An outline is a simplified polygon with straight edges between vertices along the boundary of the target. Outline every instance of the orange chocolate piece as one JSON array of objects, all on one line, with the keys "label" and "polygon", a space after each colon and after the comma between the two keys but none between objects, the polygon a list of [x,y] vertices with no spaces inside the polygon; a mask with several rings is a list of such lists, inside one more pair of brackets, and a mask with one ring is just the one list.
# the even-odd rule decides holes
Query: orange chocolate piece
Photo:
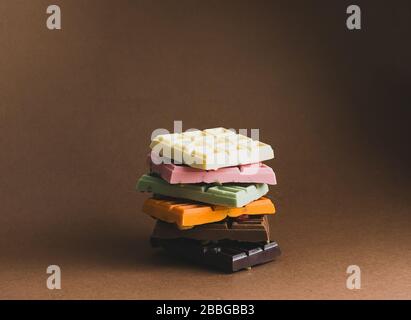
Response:
[{"label": "orange chocolate piece", "polygon": [[270,199],[263,197],[254,201],[243,207],[229,207],[205,204],[181,199],[161,199],[151,198],[145,201],[142,211],[157,219],[170,223],[174,223],[181,229],[186,229],[194,226],[221,221],[228,217],[238,217],[242,215],[258,215],[273,214],[275,213],[275,209],[274,205]]}]

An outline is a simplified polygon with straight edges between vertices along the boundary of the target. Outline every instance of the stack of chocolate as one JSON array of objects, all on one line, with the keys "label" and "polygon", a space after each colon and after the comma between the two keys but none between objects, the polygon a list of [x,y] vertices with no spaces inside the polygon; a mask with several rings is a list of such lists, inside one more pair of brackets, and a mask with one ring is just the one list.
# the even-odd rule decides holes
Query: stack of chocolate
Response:
[{"label": "stack of chocolate", "polygon": [[275,208],[271,200],[263,196],[268,192],[268,184],[273,185],[277,183],[273,170],[261,162],[275,157],[271,146],[223,128],[215,128],[202,131],[198,130],[189,132],[160,135],[154,138],[150,146],[151,152],[148,158],[150,173],[141,177],[137,184],[137,191],[153,192],[153,197],[144,202],[143,211],[157,220],[151,238],[152,247],[161,247],[170,254],[181,257],[228,272],[236,271],[274,260],[281,253],[277,243],[270,240],[268,216],[275,214]]}]

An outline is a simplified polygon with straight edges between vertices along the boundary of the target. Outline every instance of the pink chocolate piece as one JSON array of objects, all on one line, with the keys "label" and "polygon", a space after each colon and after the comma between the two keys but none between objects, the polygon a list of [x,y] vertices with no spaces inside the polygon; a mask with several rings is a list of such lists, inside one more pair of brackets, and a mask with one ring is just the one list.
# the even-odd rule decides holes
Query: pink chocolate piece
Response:
[{"label": "pink chocolate piece", "polygon": [[152,161],[160,159],[154,154],[147,156],[151,171],[159,175],[170,184],[187,183],[264,183],[274,185],[276,184],[276,176],[272,169],[268,166],[262,163],[258,163],[222,168],[215,170],[203,170],[183,165],[169,164],[155,164],[160,161]]}]

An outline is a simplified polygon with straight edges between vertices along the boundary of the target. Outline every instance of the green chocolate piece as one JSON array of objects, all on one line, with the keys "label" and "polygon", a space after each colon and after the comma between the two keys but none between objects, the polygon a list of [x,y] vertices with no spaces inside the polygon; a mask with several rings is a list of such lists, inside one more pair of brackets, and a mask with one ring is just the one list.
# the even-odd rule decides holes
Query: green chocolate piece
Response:
[{"label": "green chocolate piece", "polygon": [[171,184],[160,178],[148,175],[143,175],[138,181],[136,189],[143,192],[150,192],[161,195],[177,198],[189,199],[192,200],[217,205],[232,207],[242,207],[253,201],[258,199],[263,196],[268,192],[268,184],[225,184],[221,185],[215,184]]}]

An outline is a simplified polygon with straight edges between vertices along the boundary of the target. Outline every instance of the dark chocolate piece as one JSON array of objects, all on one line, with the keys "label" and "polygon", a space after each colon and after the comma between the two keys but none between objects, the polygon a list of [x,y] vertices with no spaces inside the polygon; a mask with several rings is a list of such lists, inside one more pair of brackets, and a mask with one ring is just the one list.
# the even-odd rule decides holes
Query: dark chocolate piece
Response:
[{"label": "dark chocolate piece", "polygon": [[281,254],[280,248],[276,242],[262,243],[243,242],[228,240],[224,240],[216,242],[209,242],[205,244],[197,240],[183,238],[175,239],[162,239],[151,237],[151,246],[164,248],[169,253],[187,259],[200,264],[214,267],[229,273],[271,261]]},{"label": "dark chocolate piece", "polygon": [[190,229],[180,230],[175,224],[164,222],[160,220],[157,221],[154,229],[152,235],[153,238],[167,239],[186,238],[200,240],[221,240],[225,239],[252,242],[265,242],[269,241],[269,224],[266,216],[253,216],[249,216],[233,219],[228,219],[218,222],[200,225]]}]

